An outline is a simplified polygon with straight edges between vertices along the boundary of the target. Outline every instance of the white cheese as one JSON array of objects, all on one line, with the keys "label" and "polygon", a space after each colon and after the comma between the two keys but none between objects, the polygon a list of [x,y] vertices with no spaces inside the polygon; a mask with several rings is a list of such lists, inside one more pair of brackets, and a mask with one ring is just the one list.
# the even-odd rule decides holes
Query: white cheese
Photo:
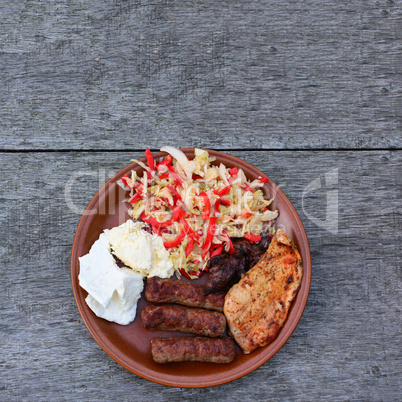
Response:
[{"label": "white cheese", "polygon": [[143,288],[143,279],[141,275],[127,268],[118,268],[121,272],[119,273],[121,280],[118,286],[115,290],[109,304],[105,307],[98,303],[96,299],[89,294],[85,300],[88,305],[97,316],[122,325],[126,325],[130,323],[135,319],[136,313],[137,303],[141,295]]},{"label": "white cheese", "polygon": [[104,234],[101,234],[98,240],[93,245],[89,253],[79,258],[80,264],[80,273],[78,277],[80,285],[83,288],[99,303],[105,307],[108,305],[118,284],[119,278],[116,274],[116,263],[110,251],[110,246]]},{"label": "white cheese", "polygon": [[104,231],[104,232],[112,248],[114,255],[119,258],[122,262],[133,270],[139,273],[145,277],[158,276],[162,278],[168,278],[172,276],[174,272],[173,265],[169,258],[169,253],[164,246],[162,238],[154,234],[152,235],[143,229],[146,225],[140,222],[135,222],[130,220],[117,227]]},{"label": "white cheese", "polygon": [[119,268],[116,263],[110,251],[110,245],[104,233],[99,238],[94,244],[87,255],[79,258],[80,264],[80,273],[78,278],[81,287],[85,289],[88,293],[86,300],[87,304],[97,316],[124,325],[126,325],[134,320],[136,313],[136,305],[143,289],[143,276],[127,268]]},{"label": "white cheese", "polygon": [[135,319],[136,313],[137,303],[130,309],[126,311],[122,310],[117,294],[115,293],[109,304],[106,308],[101,305],[89,294],[85,300],[87,304],[95,314],[99,317],[107,320],[113,322],[115,322],[121,325],[126,325],[130,323]]},{"label": "white cheese", "polygon": [[126,311],[131,310],[137,303],[141,295],[144,286],[142,276],[128,268],[122,267],[124,268],[119,268],[121,280],[116,290],[123,310]]}]

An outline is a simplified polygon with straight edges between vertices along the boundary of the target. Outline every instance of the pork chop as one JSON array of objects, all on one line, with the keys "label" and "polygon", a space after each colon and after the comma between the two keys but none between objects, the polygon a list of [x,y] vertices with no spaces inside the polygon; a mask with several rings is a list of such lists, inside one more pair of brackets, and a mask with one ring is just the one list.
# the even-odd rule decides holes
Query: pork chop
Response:
[{"label": "pork chop", "polygon": [[276,338],[287,317],[291,304],[299,289],[303,273],[302,259],[292,241],[283,230],[278,229],[267,251],[257,264],[243,276],[241,280],[229,290],[225,298],[224,311],[230,330],[234,338],[246,355],[259,347],[265,346]]}]

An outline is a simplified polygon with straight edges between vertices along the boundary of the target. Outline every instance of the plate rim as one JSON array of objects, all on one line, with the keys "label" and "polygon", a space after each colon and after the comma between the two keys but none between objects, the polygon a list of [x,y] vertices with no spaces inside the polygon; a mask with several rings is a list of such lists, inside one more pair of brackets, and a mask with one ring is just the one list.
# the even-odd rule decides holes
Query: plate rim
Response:
[{"label": "plate rim", "polygon": [[[108,180],[105,183],[96,193],[90,201],[84,211],[80,219],[74,236],[70,260],[70,270],[71,282],[75,301],[81,317],[88,331],[102,349],[116,362],[129,371],[145,379],[159,384],[173,387],[188,388],[201,388],[221,385],[238,379],[250,373],[260,367],[273,357],[286,343],[298,325],[305,309],[310,292],[312,271],[311,254],[308,238],[302,221],[297,211],[287,196],[275,182],[251,163],[225,152],[205,148],[201,148],[212,154],[216,154],[223,155],[234,163],[240,161],[241,164],[246,165],[262,177],[267,177],[273,184],[276,188],[276,198],[279,194],[284,201],[289,203],[291,212],[300,229],[302,240],[299,245],[304,244],[307,260],[303,259],[303,277],[302,281],[305,281],[307,286],[306,291],[301,299],[296,318],[292,323],[291,327],[287,329],[284,339],[276,345],[268,357],[263,354],[260,359],[238,371],[236,374],[229,374],[225,377],[200,383],[195,381],[194,383],[188,381],[184,383],[179,380],[173,381],[161,378],[153,370],[147,369],[143,372],[133,369],[123,357],[116,352],[116,348],[112,345],[107,344],[91,325],[91,321],[87,315],[87,311],[83,307],[83,303],[78,292],[78,274],[75,278],[75,267],[78,261],[78,252],[79,235],[85,233],[86,226],[90,225],[89,215],[85,215],[85,211],[91,209],[95,204],[101,200],[101,196],[106,194],[105,188],[118,180],[123,173],[130,169],[137,164],[134,162],[122,168]],[[155,159],[167,156],[166,152],[159,151],[151,154]],[[184,153],[188,152],[193,153],[195,148],[180,148]],[[138,160],[146,164],[146,156]],[[284,326],[281,331],[286,328]]]}]

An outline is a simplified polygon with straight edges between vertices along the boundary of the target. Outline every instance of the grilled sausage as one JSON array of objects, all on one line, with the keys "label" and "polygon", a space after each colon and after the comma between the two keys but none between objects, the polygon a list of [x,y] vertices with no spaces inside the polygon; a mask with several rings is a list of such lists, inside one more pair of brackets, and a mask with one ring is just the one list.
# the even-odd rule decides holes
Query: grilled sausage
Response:
[{"label": "grilled sausage", "polygon": [[226,326],[226,319],[222,313],[192,308],[170,305],[146,305],[141,313],[142,322],[145,329],[165,330],[189,333],[212,337],[218,337],[224,334]]},{"label": "grilled sausage", "polygon": [[182,337],[178,338],[155,338],[151,340],[151,350],[154,361],[158,363],[162,363],[188,361],[196,361],[218,363],[229,363],[235,358],[235,344],[231,338],[213,338],[187,337]]},{"label": "grilled sausage", "polygon": [[190,283],[178,280],[168,279],[163,279],[156,277],[147,278],[147,282],[145,292],[145,297],[147,301],[155,303],[175,303],[190,307],[204,308],[210,310],[223,311],[224,300],[225,294],[211,294],[207,296],[204,295],[205,286]]}]

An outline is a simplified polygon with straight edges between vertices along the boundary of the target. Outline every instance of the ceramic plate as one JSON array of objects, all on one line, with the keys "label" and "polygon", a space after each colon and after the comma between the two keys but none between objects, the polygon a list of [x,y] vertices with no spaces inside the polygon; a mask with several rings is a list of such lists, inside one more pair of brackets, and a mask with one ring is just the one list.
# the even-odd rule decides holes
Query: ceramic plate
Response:
[{"label": "ceramic plate", "polygon": [[[93,337],[108,355],[128,370],[146,379],[165,385],[181,387],[207,387],[230,382],[251,372],[269,360],[285,343],[296,327],[302,315],[308,296],[311,278],[311,261],[308,240],[302,223],[294,207],[282,191],[270,180],[265,184],[264,191],[276,197],[271,209],[279,209],[279,217],[276,221],[276,227],[283,228],[295,243],[302,256],[304,271],[301,287],[291,308],[287,319],[277,338],[270,344],[245,356],[236,345],[236,358],[229,364],[220,364],[193,362],[171,363],[163,365],[155,363],[151,357],[150,342],[154,336],[175,336],[180,334],[146,330],[142,328],[140,314],[147,301],[142,296],[137,307],[137,315],[135,321],[127,326],[123,326],[100,319],[89,308],[85,302],[87,294],[78,284],[79,264],[78,258],[86,254],[104,229],[119,225],[128,219],[128,205],[122,201],[128,196],[116,183],[125,174],[133,170],[142,174],[142,169],[136,164],[131,164],[123,169],[106,183],[89,204],[79,223],[73,243],[71,259],[71,277],[74,296],[83,321]],[[235,157],[221,152],[209,150],[211,156],[216,158],[215,164],[223,163],[230,168],[236,166],[243,169],[247,177],[252,180],[260,176],[268,177],[250,164]],[[161,152],[153,155],[157,164],[167,155]],[[181,149],[191,159],[194,155],[194,149]],[[205,275],[196,282],[201,283],[205,280]]]}]

